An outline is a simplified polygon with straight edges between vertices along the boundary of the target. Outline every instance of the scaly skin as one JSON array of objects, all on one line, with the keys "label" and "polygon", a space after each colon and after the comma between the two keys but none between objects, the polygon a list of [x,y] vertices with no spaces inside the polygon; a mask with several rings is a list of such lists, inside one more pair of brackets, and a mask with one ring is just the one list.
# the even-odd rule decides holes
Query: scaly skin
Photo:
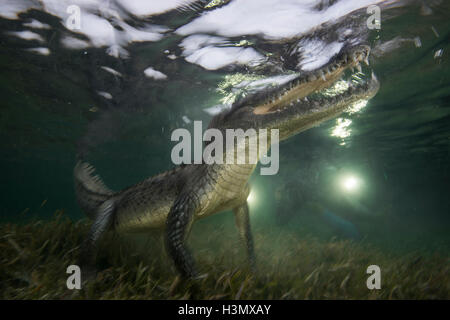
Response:
[{"label": "scaly skin", "polygon": [[[120,232],[145,232],[152,229],[165,228],[165,241],[167,251],[181,275],[186,278],[196,278],[197,274],[192,257],[185,243],[193,223],[196,220],[224,210],[233,210],[239,233],[246,247],[250,263],[254,267],[255,259],[250,224],[248,207],[246,202],[250,189],[247,182],[257,164],[201,164],[183,165],[118,192],[112,192],[102,183],[99,177],[93,175],[93,168],[80,160],[74,169],[75,185],[78,200],[82,208],[94,221],[82,251],[81,263],[90,267],[94,265],[96,244],[103,233],[109,230]],[[279,129],[280,141],[336,116],[343,111],[352,103],[362,99],[370,99],[378,92],[379,84],[375,77],[332,96],[314,94],[332,86],[343,74],[347,68],[359,67],[361,61],[368,62],[369,46],[358,46],[345,49],[322,68],[301,76],[280,87],[260,93],[236,103],[231,109],[213,117],[209,127],[219,129],[225,137],[225,129],[232,129]],[[235,144],[235,154],[242,152],[249,152],[249,145],[243,140],[238,140]]]}]

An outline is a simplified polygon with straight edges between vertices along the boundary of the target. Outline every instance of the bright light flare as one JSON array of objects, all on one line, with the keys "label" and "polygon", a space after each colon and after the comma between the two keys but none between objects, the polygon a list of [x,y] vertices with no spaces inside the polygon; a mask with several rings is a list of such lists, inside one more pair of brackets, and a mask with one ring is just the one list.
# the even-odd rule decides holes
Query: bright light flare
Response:
[{"label": "bright light flare", "polygon": [[352,122],[350,119],[338,118],[336,121],[337,123],[332,132],[331,135],[343,139],[349,137],[351,134],[351,129],[349,129],[349,127]]},{"label": "bright light flare", "polygon": [[361,110],[367,106],[368,100],[359,100],[351,105],[347,111],[350,114],[358,113]]},{"label": "bright light flare", "polygon": [[247,202],[249,205],[253,205],[255,204],[257,199],[254,190],[251,190],[247,198]]},{"label": "bright light flare", "polygon": [[343,177],[341,180],[341,186],[345,192],[354,192],[359,189],[361,185],[361,181],[357,177],[352,175],[350,175]]}]

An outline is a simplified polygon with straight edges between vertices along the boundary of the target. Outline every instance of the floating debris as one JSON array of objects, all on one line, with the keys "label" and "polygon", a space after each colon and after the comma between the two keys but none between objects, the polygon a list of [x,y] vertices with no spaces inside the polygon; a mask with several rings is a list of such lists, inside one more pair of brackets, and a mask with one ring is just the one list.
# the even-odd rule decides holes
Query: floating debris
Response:
[{"label": "floating debris", "polygon": [[434,26],[431,26],[431,28],[433,32],[438,39],[439,35]]},{"label": "floating debris", "polygon": [[422,46],[421,40],[420,37],[415,37],[413,40],[416,47],[419,48]]},{"label": "floating debris", "polygon": [[436,59],[442,57],[443,53],[443,49],[440,49],[436,51],[434,55],[434,59]]},{"label": "floating debris", "polygon": [[113,98],[111,94],[110,93],[101,91],[97,91],[97,94],[101,96],[106,99],[111,100]]}]

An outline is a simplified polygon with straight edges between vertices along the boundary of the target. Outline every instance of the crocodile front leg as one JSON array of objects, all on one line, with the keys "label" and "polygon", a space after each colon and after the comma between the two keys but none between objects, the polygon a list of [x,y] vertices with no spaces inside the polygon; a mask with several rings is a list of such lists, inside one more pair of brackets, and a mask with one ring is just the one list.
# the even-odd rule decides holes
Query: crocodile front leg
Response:
[{"label": "crocodile front leg", "polygon": [[244,243],[247,249],[248,259],[252,270],[256,270],[256,261],[254,252],[254,248],[252,235],[251,231],[249,214],[249,210],[247,202],[244,202],[243,204],[233,209],[235,217],[236,226],[237,226],[240,237]]},{"label": "crocodile front leg", "polygon": [[165,234],[166,249],[170,257],[174,262],[175,266],[183,278],[195,278],[197,274],[194,265],[194,261],[190,252],[185,243],[190,231],[194,219],[194,215],[197,205],[194,196],[187,194],[182,194],[177,199],[169,212],[166,223],[166,236]]}]

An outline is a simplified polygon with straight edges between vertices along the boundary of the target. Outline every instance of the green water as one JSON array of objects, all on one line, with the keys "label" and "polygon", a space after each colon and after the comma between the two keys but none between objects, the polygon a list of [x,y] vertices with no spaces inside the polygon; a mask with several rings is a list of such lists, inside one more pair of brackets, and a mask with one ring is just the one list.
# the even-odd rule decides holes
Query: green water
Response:
[{"label": "green water", "polygon": [[[336,237],[372,243],[385,250],[441,252],[446,255],[450,248],[450,106],[449,102],[450,90],[449,44],[450,26],[448,2],[433,5],[433,14],[421,15],[420,6],[412,5],[387,11],[380,30],[369,32],[368,41],[374,49],[397,37],[404,39],[420,38],[420,47],[412,41],[397,41],[399,48],[379,54],[373,49],[371,66],[381,83],[381,89],[362,111],[340,117],[351,121],[345,137],[333,136],[339,120],[334,119],[280,144],[280,172],[274,176],[253,175],[250,181],[255,197],[250,205],[252,224],[255,228],[272,228],[292,231],[326,240]],[[67,49],[58,44],[63,34],[61,25],[55,17],[37,10],[23,14],[19,20],[0,19],[1,30],[22,30],[21,21],[36,17],[52,26],[39,32],[47,41],[52,54],[48,56],[36,55],[24,50],[29,47],[28,42],[2,33],[0,37],[0,93],[1,97],[0,138],[2,149],[0,160],[2,171],[0,218],[2,222],[24,223],[33,219],[49,219],[57,209],[64,209],[67,215],[74,220],[84,217],[75,200],[72,175],[77,153],[83,152],[111,189],[118,190],[173,167],[170,156],[174,143],[169,140],[172,130],[182,127],[192,130],[192,124],[183,123],[182,116],[186,115],[192,120],[203,120],[205,126],[212,117],[203,110],[220,103],[231,88],[217,90],[229,76],[234,74],[269,76],[276,72],[242,67],[208,70],[183,59],[169,60],[163,52],[166,48],[180,56],[179,43],[184,37],[170,33],[159,41],[136,43],[128,45],[129,59],[116,59],[105,54],[105,48]],[[151,21],[175,27],[191,22],[200,12],[182,11],[158,16]],[[257,48],[269,53],[276,61],[281,47],[253,35],[232,40],[251,39]],[[150,65],[170,76],[165,82],[146,80],[141,71]],[[201,222],[220,225],[232,223],[231,213],[223,213]],[[118,79],[101,74],[99,66],[108,66],[120,71],[125,77]],[[348,193],[341,183],[350,177],[358,178],[359,188]],[[106,91],[113,93],[114,99],[111,103],[98,96],[95,91]],[[292,71],[286,64],[283,73]]]}]

